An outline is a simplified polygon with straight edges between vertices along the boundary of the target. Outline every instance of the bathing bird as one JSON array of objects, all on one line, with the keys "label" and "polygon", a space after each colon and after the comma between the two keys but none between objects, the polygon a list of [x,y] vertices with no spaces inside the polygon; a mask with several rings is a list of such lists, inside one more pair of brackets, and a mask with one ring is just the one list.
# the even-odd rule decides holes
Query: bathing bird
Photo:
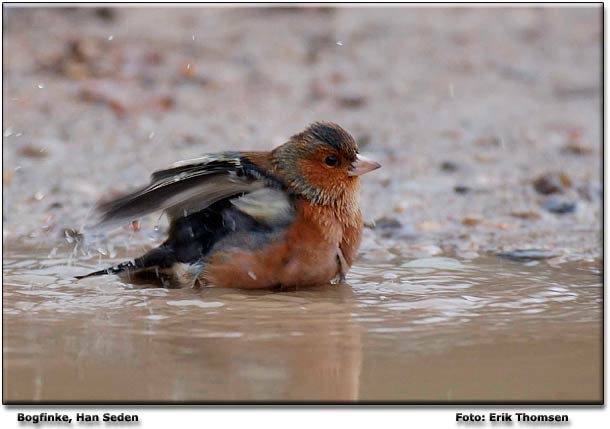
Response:
[{"label": "bathing bird", "polygon": [[97,208],[103,225],[111,222],[132,221],[152,212],[164,211],[169,219],[168,237],[162,244],[137,258],[78,278],[110,274],[116,274],[134,280],[159,280],[167,287],[184,287],[289,288],[324,284],[336,279],[343,281],[354,260],[361,241],[363,223],[359,200],[360,176],[379,168],[380,164],[361,155],[353,137],[336,123],[315,122],[272,151],[258,152],[221,152],[174,163],[167,168],[153,173],[148,186],[113,200],[99,203]]}]

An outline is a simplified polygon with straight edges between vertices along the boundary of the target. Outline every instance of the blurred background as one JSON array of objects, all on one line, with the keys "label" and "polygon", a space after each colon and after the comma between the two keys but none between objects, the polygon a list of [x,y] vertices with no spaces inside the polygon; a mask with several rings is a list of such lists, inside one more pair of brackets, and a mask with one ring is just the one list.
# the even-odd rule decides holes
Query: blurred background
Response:
[{"label": "blurred background", "polygon": [[[175,8],[4,8],[3,211],[5,244],[54,242],[83,229],[95,201],[146,184],[150,173],[174,161],[220,150],[268,150],[317,119],[337,122],[353,134],[365,154],[381,162],[384,168],[363,179],[363,209],[368,228],[365,248],[396,246],[408,257],[449,252],[472,258],[481,252],[535,248],[551,253],[540,256],[583,259],[601,255],[601,7],[489,8],[356,8],[286,8],[181,7]],[[153,227],[159,219],[142,220],[142,242],[155,239]]]}]

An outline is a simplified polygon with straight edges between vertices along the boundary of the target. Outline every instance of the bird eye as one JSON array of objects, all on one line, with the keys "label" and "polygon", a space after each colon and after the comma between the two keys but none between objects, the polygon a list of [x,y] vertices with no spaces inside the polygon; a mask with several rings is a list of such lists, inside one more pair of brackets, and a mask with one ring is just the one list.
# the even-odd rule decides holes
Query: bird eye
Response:
[{"label": "bird eye", "polygon": [[337,166],[339,161],[338,162],[338,158],[335,156],[332,155],[325,158],[325,163],[330,166],[333,167]]}]

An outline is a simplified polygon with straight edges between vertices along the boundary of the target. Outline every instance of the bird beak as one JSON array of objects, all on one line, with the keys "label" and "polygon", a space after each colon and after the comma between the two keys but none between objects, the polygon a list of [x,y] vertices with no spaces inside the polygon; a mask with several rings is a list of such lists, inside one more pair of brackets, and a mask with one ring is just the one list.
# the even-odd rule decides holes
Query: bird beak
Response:
[{"label": "bird beak", "polygon": [[351,166],[348,170],[348,176],[359,176],[382,167],[378,162],[371,160],[359,154],[358,154],[355,161],[353,162]]}]

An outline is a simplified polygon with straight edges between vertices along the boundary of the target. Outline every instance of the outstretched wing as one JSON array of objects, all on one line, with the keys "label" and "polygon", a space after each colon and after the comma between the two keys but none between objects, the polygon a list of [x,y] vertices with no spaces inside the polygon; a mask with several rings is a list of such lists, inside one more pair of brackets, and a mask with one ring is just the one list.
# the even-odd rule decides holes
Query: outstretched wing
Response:
[{"label": "outstretched wing", "polygon": [[[112,201],[102,203],[98,205],[102,224],[136,219],[144,215],[157,211],[165,211],[172,221],[202,210],[221,200],[242,197],[235,200],[234,204],[244,212],[256,218],[257,213],[274,211],[274,206],[269,207],[269,202],[264,199],[271,198],[278,214],[286,210],[287,196],[283,193],[284,185],[279,179],[268,173],[267,169],[260,166],[261,160],[265,160],[268,155],[264,153],[248,153],[224,152],[186,161],[181,161],[171,165],[166,169],[153,173],[150,185]],[[245,196],[252,193],[251,198]],[[256,195],[263,198],[255,198]]]}]

